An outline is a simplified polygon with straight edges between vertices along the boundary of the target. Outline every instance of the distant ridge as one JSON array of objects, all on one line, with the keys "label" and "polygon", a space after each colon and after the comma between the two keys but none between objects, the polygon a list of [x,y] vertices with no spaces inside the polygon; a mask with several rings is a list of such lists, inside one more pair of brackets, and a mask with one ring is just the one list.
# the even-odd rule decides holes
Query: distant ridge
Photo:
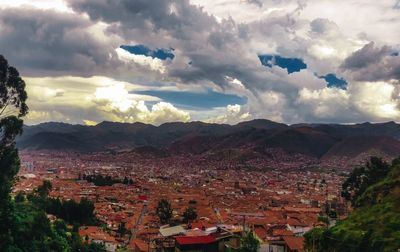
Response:
[{"label": "distant ridge", "polygon": [[248,149],[254,155],[264,155],[272,150],[282,151],[288,155],[299,154],[323,160],[344,156],[353,158],[363,153],[367,153],[373,150],[391,157],[400,156],[400,125],[394,122],[380,123],[366,123],[350,125],[330,124],[304,124],[288,125],[263,119],[257,119],[233,125],[223,124],[212,124],[201,122],[190,122],[186,123],[178,122],[167,123],[157,126],[141,123],[130,123],[102,122],[95,126],[73,125],[65,123],[50,122],[32,126],[25,126],[23,135],[17,139],[17,146],[22,149],[39,150],[63,150],[89,152],[94,151],[132,149],[136,148],[140,153],[156,153],[161,156],[178,154],[203,154],[220,152],[226,149]]}]

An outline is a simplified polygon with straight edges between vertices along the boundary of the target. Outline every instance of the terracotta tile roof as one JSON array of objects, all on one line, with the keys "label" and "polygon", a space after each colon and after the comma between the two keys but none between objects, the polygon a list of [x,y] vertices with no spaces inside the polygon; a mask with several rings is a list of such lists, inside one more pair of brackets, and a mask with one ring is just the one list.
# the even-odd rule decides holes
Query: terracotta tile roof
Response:
[{"label": "terracotta tile roof", "polygon": [[144,241],[140,239],[133,239],[129,245],[129,247],[135,251],[137,251],[136,248],[140,249],[138,250],[142,252],[148,251],[149,247],[147,243]]},{"label": "terracotta tile roof", "polygon": [[111,236],[100,228],[95,226],[90,226],[86,227],[81,227],[79,230],[79,235],[82,237],[88,236],[90,240],[101,240],[105,242],[107,242],[116,243],[116,242],[115,238]]},{"label": "terracotta tile roof", "polygon": [[287,236],[283,237],[283,238],[288,247],[292,250],[303,251],[304,243],[304,237]]},{"label": "terracotta tile roof", "polygon": [[216,240],[213,236],[212,236],[209,235],[205,236],[181,236],[175,237],[176,241],[181,245],[185,245],[202,244],[209,244],[217,241]]},{"label": "terracotta tile roof", "polygon": [[265,228],[261,227],[256,227],[254,230],[254,231],[259,238],[263,240],[265,240],[267,235],[267,230],[266,232]]},{"label": "terracotta tile roof", "polygon": [[273,231],[273,236],[292,236],[295,234],[292,231],[283,229],[276,229],[274,230]]}]

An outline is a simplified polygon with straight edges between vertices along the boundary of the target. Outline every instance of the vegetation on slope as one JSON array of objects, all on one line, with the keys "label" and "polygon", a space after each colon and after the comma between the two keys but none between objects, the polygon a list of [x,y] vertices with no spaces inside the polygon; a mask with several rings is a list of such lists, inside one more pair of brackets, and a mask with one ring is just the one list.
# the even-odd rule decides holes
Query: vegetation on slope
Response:
[{"label": "vegetation on slope", "polygon": [[313,251],[397,251],[400,247],[400,159],[396,159],[390,165],[377,158],[371,158],[371,161],[364,167],[355,169],[348,179],[344,184],[344,195],[347,195],[352,201],[355,208],[346,220],[339,221],[337,225],[331,228],[321,228],[315,229],[305,235],[306,241],[306,248]]},{"label": "vegetation on slope", "polygon": [[[12,199],[10,194],[14,182],[15,176],[18,172],[20,164],[18,153],[15,144],[15,138],[22,133],[23,122],[22,118],[27,114],[28,110],[26,103],[27,95],[25,91],[25,84],[16,69],[8,64],[7,60],[0,54],[0,251],[9,252],[34,252],[38,251],[43,252],[57,252],[61,251],[70,252],[90,252],[105,251],[104,247],[93,243],[89,245],[82,242],[77,232],[79,227],[76,226],[72,229],[68,229],[64,221],[60,220],[51,223],[47,217],[44,206],[38,202],[46,202],[48,193],[51,188],[51,184],[47,182],[42,185],[30,199],[29,201],[21,194]],[[84,203],[86,207],[91,204]],[[35,202],[33,199],[39,199]]]}]

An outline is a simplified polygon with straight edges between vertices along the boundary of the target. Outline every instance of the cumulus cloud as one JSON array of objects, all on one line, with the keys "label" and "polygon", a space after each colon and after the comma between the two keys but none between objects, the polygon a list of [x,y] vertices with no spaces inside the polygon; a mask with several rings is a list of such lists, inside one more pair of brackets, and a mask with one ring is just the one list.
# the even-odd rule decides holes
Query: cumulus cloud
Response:
[{"label": "cumulus cloud", "polygon": [[400,120],[400,96],[399,89],[396,84],[385,82],[364,82],[356,85],[352,88],[356,96],[353,101],[356,107],[360,112],[373,118],[384,120]]},{"label": "cumulus cloud", "polygon": [[132,62],[130,63],[135,63],[149,68],[154,71],[158,71],[161,73],[165,73],[166,69],[165,62],[157,58],[154,58],[149,56],[132,54],[121,48],[117,48],[116,51],[119,58],[121,60],[127,63]]},{"label": "cumulus cloud", "polygon": [[[141,90],[146,87],[141,85],[118,81],[110,78],[99,76],[95,76],[90,78],[68,77],[26,78],[27,89],[30,96],[28,101],[31,111],[25,122],[29,124],[35,124],[44,121],[66,121],[72,123],[78,123],[93,124],[106,120],[124,122],[135,122],[137,121],[154,124],[159,124],[172,121],[186,121],[190,120],[190,114],[175,107],[169,103],[163,102],[157,97],[146,95],[134,94],[135,90]],[[146,103],[154,104],[149,107]],[[53,85],[54,89],[48,88]]]},{"label": "cumulus cloud", "polygon": [[237,124],[236,123],[243,121],[248,120],[252,118],[251,114],[245,111],[247,110],[240,105],[236,104],[230,105],[232,104],[228,105],[227,106],[223,114],[215,117],[207,119],[206,121],[212,123]]},{"label": "cumulus cloud", "polygon": [[371,42],[345,59],[341,67],[355,80],[360,81],[377,81],[400,80],[400,57],[392,55],[393,49],[388,46],[384,46],[380,47],[376,46],[374,42]]},{"label": "cumulus cloud", "polygon": [[304,114],[303,116],[307,118],[312,118],[316,121],[325,122],[334,122],[344,120],[350,122],[358,122],[369,121],[376,122],[388,120],[400,120],[400,97],[399,89],[396,84],[388,82],[354,82],[349,86],[348,90],[344,90],[335,88],[326,88],[318,90],[310,90],[305,88],[299,91],[298,105],[302,108],[298,111]]},{"label": "cumulus cloud", "polygon": [[304,88],[299,91],[299,95],[297,103],[302,107],[302,112],[305,116],[317,119],[317,121],[331,122],[337,120],[337,118],[341,118],[343,121],[343,115],[340,115],[344,112],[346,112],[345,115],[351,118],[353,114],[349,104],[349,93],[344,90],[335,88],[325,88],[317,90],[312,90]]},{"label": "cumulus cloud", "polygon": [[155,124],[157,125],[165,122],[176,121],[183,121],[185,122],[190,120],[190,115],[186,112],[178,109],[171,104],[166,102],[160,102],[153,105],[150,110],[148,108],[143,100],[136,100],[132,94],[129,94],[127,90],[123,84],[116,85],[113,85],[97,88],[94,97],[93,101],[97,104],[97,108],[105,112],[112,117],[113,121],[128,122],[141,122]]},{"label": "cumulus cloud", "polygon": [[89,75],[97,71],[108,71],[110,67],[116,67],[119,63],[115,53],[111,50],[113,37],[109,38],[103,37],[97,38],[94,30],[101,29],[100,25],[94,24],[82,16],[78,16],[71,13],[60,13],[50,10],[46,10],[23,8],[10,8],[8,9],[1,9],[0,20],[0,43],[1,53],[5,55],[9,60],[13,64],[21,70],[23,74],[33,76],[60,75],[70,74],[85,75]]},{"label": "cumulus cloud", "polygon": [[[102,120],[139,121],[157,124],[172,120],[186,121],[192,118],[214,118],[221,122],[232,123],[250,118],[263,118],[290,123],[319,121],[330,122],[352,122],[362,120],[386,120],[392,116],[397,118],[397,88],[391,89],[399,81],[400,57],[391,55],[398,46],[397,32],[400,19],[391,1],[385,0],[363,5],[361,1],[297,0],[245,0],[241,1],[219,0],[193,0],[189,1],[169,0],[114,0],[98,0],[34,1],[17,0],[25,5],[14,4],[0,8],[0,51],[27,77],[29,102],[33,112],[28,121],[59,120],[81,123],[98,122]],[[209,116],[209,111],[184,111],[156,97],[135,94],[136,90],[145,91],[150,89],[165,90],[172,89],[184,92],[211,90],[247,98],[247,104],[239,105],[231,104],[226,107],[210,108],[210,112],[222,114]],[[260,54],[271,54],[289,58],[301,58],[307,65],[307,69],[289,75],[286,70],[274,66],[270,68],[263,67],[256,56]],[[174,48],[174,61],[166,61],[142,55],[133,55],[120,49],[120,45],[133,45],[138,44],[151,48]],[[347,91],[326,87],[327,83],[319,77],[333,72],[350,82]],[[366,99],[379,93],[383,98]]]}]

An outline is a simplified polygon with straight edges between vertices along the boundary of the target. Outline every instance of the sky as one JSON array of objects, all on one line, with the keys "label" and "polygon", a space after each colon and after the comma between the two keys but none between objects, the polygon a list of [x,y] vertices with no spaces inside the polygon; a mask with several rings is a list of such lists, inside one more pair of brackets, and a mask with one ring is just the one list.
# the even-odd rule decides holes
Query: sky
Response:
[{"label": "sky", "polygon": [[400,121],[400,0],[392,0],[155,0],[0,0],[0,51],[20,72],[27,85],[29,113],[25,120],[26,124],[56,121],[78,124],[94,125],[102,121],[141,122],[157,125],[173,121],[198,121],[234,124],[243,121],[262,118],[285,123],[346,123]]}]

